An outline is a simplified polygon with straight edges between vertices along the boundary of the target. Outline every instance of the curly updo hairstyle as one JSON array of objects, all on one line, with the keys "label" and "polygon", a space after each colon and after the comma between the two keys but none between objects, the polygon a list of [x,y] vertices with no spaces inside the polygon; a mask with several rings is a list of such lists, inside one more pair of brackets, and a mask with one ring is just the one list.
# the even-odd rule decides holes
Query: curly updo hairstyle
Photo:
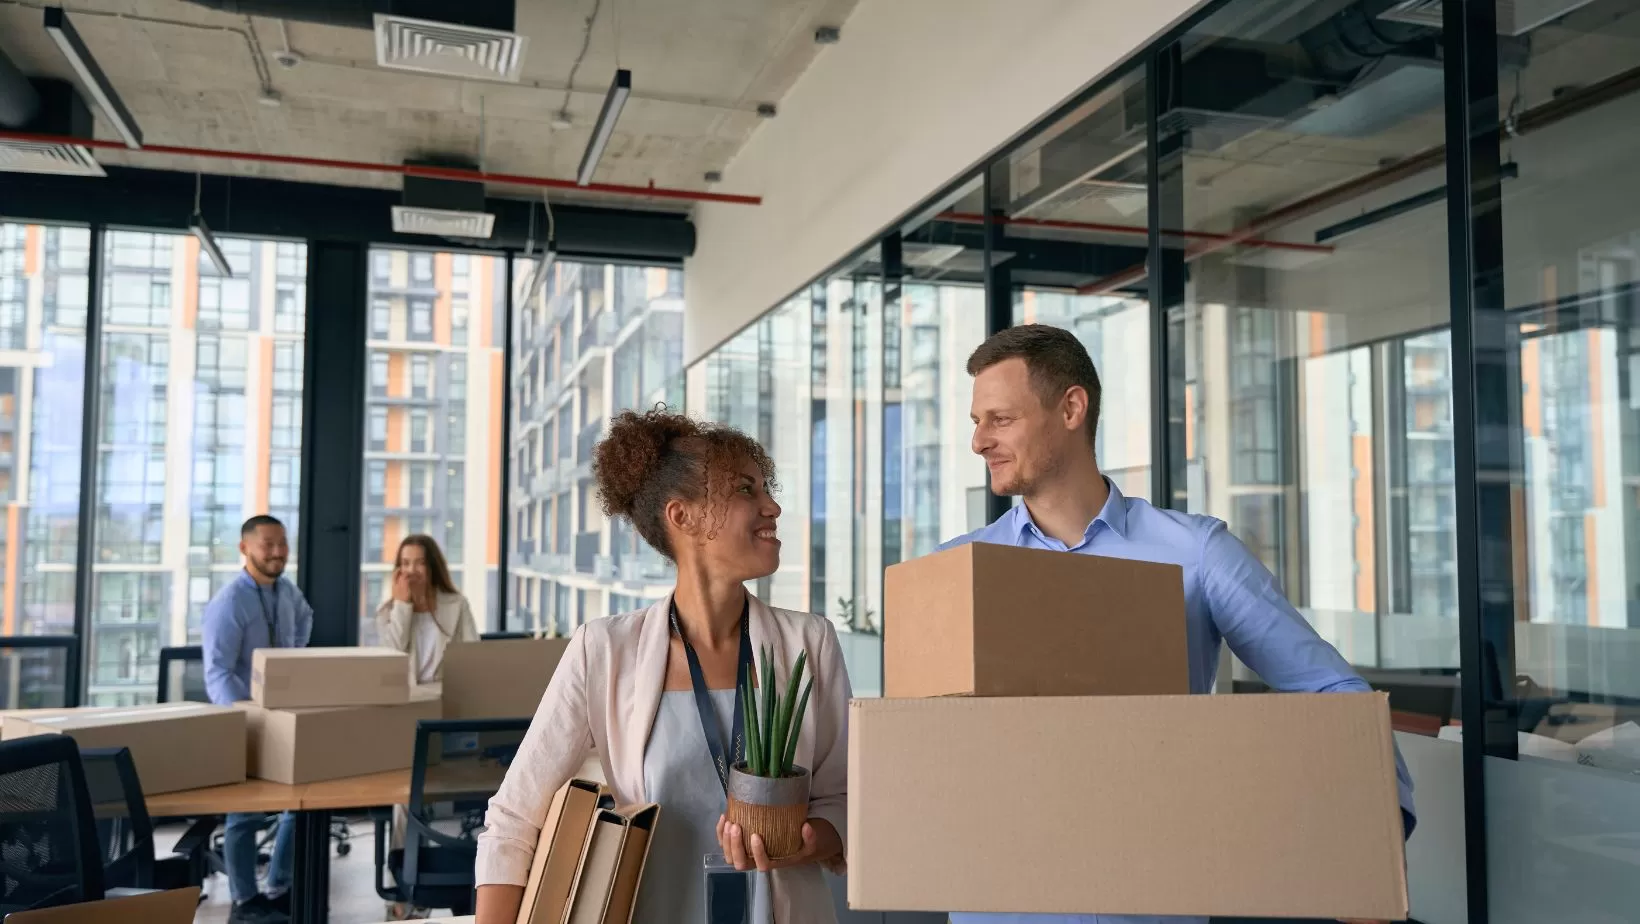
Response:
[{"label": "curly updo hairstyle", "polygon": [[739,471],[748,461],[760,471],[769,492],[775,491],[774,466],[765,449],[757,441],[731,426],[698,421],[669,411],[663,405],[644,413],[626,411],[613,418],[608,435],[594,448],[593,469],[604,514],[628,519],[643,539],[670,561],[676,557],[665,527],[665,504],[675,499],[691,503],[706,502],[711,524],[707,534],[710,539],[723,521],[722,504],[733,492]]}]

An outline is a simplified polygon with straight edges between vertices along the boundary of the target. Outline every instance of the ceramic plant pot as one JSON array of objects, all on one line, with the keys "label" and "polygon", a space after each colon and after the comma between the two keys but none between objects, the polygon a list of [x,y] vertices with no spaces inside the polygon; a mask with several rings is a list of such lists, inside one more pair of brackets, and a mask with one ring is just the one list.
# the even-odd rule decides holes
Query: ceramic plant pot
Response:
[{"label": "ceramic plant pot", "polygon": [[751,835],[756,834],[762,838],[768,856],[773,860],[797,854],[802,849],[802,829],[807,820],[810,785],[810,775],[807,769],[794,766],[792,775],[779,778],[766,778],[745,773],[743,763],[731,768],[728,784],[727,817],[729,822],[740,826],[749,852]]}]

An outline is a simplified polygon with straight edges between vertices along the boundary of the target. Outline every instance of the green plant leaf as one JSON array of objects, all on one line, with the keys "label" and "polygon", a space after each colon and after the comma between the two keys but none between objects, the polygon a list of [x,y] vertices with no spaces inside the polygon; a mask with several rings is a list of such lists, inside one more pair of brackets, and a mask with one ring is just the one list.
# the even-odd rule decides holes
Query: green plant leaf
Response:
[{"label": "green plant leaf", "polygon": [[784,776],[789,771],[782,759],[787,749],[787,742],[792,730],[791,722],[806,658],[806,649],[798,657],[789,676],[785,693],[781,699],[776,718],[776,732],[772,749],[774,776]]},{"label": "green plant leaf", "polygon": [[772,749],[773,724],[775,716],[777,696],[772,651],[765,647],[763,676],[764,688],[763,707],[761,736],[760,740],[765,750],[763,764],[765,775],[769,775],[773,770],[778,757]]},{"label": "green plant leaf", "polygon": [[782,775],[791,774],[794,765],[796,748],[800,734],[801,724],[812,687],[812,676],[804,687],[794,715],[790,734],[782,760]]},{"label": "green plant leaf", "polygon": [[749,674],[746,684],[741,687],[740,693],[743,703],[743,728],[746,771],[753,775],[760,775],[762,751],[759,745],[756,697]]}]

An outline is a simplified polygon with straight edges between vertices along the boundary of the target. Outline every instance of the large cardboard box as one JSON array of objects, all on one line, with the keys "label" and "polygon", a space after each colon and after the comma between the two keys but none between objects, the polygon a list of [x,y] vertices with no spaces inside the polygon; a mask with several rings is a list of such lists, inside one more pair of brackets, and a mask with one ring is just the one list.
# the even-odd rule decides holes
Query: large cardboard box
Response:
[{"label": "large cardboard box", "polygon": [[413,764],[416,728],[419,720],[441,718],[441,705],[436,696],[419,690],[410,702],[383,706],[311,707],[275,710],[248,702],[238,704],[247,719],[246,753],[249,776],[287,784],[301,784],[408,768]]},{"label": "large cardboard box", "polygon": [[6,717],[0,737],[6,740],[48,733],[68,734],[83,748],[129,748],[145,795],[150,795],[241,782],[246,778],[245,716],[233,708],[194,703],[174,703],[118,708],[96,708],[29,717],[18,713]]},{"label": "large cardboard box", "polygon": [[130,924],[135,921],[144,924],[188,924],[193,921],[201,890],[197,885],[174,890],[125,895],[55,907],[15,912],[5,916],[5,924]]},{"label": "large cardboard box", "polygon": [[446,718],[459,719],[532,717],[567,646],[569,639],[509,639],[449,644],[443,661],[442,683]]},{"label": "large cardboard box", "polygon": [[849,905],[858,910],[1404,919],[1408,912],[1403,839],[1387,700],[1383,693],[1195,696],[862,700],[852,702],[849,727]]},{"label": "large cardboard box", "polygon": [[1135,695],[1189,693],[1182,569],[1174,565],[975,543],[888,567],[885,574],[884,696],[894,698],[954,695],[1005,696]]},{"label": "large cardboard box", "polygon": [[408,655],[390,648],[322,648],[265,648],[254,651],[250,697],[257,705],[276,709],[310,707],[384,705],[404,704],[410,699]]}]

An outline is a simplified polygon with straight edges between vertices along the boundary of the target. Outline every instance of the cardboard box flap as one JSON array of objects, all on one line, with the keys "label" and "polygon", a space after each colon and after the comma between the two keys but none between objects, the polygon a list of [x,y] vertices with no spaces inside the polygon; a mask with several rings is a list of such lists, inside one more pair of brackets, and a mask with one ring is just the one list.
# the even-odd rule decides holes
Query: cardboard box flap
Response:
[{"label": "cardboard box flap", "polygon": [[849,903],[856,910],[1402,919],[1408,914],[1403,840],[1386,695],[1341,693],[1208,696],[965,698],[853,701],[849,726]]},{"label": "cardboard box flap", "polygon": [[30,718],[26,717],[16,717],[36,725],[60,729],[99,727],[193,717],[232,711],[231,707],[225,707],[199,703],[180,703],[129,707],[106,707],[90,709],[83,712],[61,713]]}]

